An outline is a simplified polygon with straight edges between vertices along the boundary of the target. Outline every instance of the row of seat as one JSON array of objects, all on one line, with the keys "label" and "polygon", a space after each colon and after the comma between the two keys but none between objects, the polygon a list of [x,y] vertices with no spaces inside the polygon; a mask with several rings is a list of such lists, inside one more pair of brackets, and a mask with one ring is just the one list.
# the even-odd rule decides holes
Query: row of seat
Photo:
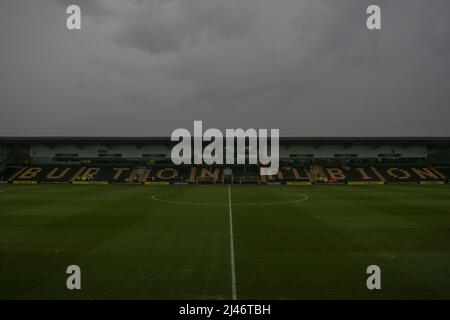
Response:
[{"label": "row of seat", "polygon": [[450,167],[414,166],[393,166],[389,165],[365,166],[343,166],[339,167],[329,166],[322,167],[316,166],[282,166],[276,175],[270,176],[259,176],[259,167],[255,165],[235,166],[230,168],[209,166],[160,166],[138,167],[102,166],[66,166],[44,165],[34,165],[23,167],[18,166],[8,167],[0,173],[0,180],[11,182],[18,181],[31,181],[52,183],[66,183],[82,181],[99,181],[123,183],[165,182],[216,183],[230,182],[237,183],[270,183],[293,182],[318,182],[335,183],[358,182],[409,183],[415,183],[423,181],[447,181],[450,174]]}]

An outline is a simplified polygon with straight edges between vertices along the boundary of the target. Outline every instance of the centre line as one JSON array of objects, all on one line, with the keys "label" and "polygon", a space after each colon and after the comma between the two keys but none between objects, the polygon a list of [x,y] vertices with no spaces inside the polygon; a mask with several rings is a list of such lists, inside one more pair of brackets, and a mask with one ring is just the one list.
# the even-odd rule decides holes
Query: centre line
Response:
[{"label": "centre line", "polygon": [[237,299],[236,286],[235,262],[234,245],[233,225],[232,216],[232,212],[231,191],[231,187],[229,184],[228,189],[229,210],[230,238],[230,252],[231,274],[231,279],[232,295],[232,299],[235,300]]}]

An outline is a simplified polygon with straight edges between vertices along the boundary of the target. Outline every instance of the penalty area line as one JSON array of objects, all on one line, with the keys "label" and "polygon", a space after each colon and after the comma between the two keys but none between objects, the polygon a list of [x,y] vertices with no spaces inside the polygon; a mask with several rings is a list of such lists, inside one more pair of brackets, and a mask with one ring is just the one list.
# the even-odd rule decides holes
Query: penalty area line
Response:
[{"label": "penalty area line", "polygon": [[236,284],[235,263],[234,242],[233,226],[232,213],[231,189],[231,188],[230,184],[228,186],[229,218],[230,243],[230,255],[231,277],[231,283],[232,295],[232,299],[235,300],[237,299]]}]

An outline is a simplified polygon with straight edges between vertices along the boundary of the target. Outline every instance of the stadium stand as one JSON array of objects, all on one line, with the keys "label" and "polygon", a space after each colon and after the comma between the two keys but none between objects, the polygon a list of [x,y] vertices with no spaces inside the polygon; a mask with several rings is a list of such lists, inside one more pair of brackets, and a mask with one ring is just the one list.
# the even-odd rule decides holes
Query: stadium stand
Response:
[{"label": "stadium stand", "polygon": [[441,181],[446,180],[446,177],[432,169],[431,167],[417,166],[392,166],[380,166],[376,168],[382,175],[385,178],[386,182],[393,183],[411,183],[426,182]]},{"label": "stadium stand", "polygon": [[450,179],[450,166],[442,166],[438,165],[440,166],[434,166],[429,168],[432,170],[439,176],[443,179]]},{"label": "stadium stand", "polygon": [[[144,183],[155,182],[217,184],[227,182],[224,173],[224,167],[208,166],[172,166],[168,165],[145,167],[141,166],[135,167],[101,166],[66,166],[44,165],[19,166],[6,167],[0,174],[3,180],[14,183],[28,182],[45,183]],[[332,166],[316,167],[306,167],[282,166],[277,175],[269,176],[259,176],[259,168],[255,166],[232,166],[232,182],[241,184],[250,183],[276,183],[297,182],[328,183],[332,184],[341,183],[399,183],[444,182],[448,181],[450,173],[450,167],[442,167],[436,168],[429,166],[385,165]]]},{"label": "stadium stand", "polygon": [[52,183],[95,184],[117,183],[132,184],[165,184],[169,183],[214,184],[230,183],[239,184],[369,184],[447,183],[450,175],[450,138],[280,138],[280,168],[277,174],[270,176],[260,176],[260,167],[256,165],[188,165],[174,166],[170,159],[171,141],[167,138],[0,138],[0,183]]}]

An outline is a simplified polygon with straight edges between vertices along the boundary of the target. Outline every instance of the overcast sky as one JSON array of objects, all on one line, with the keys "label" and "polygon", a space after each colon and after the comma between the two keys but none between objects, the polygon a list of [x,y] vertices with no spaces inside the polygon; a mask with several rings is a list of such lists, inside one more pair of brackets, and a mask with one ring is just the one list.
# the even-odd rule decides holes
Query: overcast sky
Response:
[{"label": "overcast sky", "polygon": [[[203,120],[205,128],[279,128],[281,136],[450,136],[450,0],[104,0],[0,0],[0,136],[168,136],[175,128],[186,127],[192,131],[193,120]],[[366,9],[369,4],[380,4],[382,11],[382,31],[366,30]],[[82,31],[66,30],[66,6],[79,3],[82,11]]]}]

